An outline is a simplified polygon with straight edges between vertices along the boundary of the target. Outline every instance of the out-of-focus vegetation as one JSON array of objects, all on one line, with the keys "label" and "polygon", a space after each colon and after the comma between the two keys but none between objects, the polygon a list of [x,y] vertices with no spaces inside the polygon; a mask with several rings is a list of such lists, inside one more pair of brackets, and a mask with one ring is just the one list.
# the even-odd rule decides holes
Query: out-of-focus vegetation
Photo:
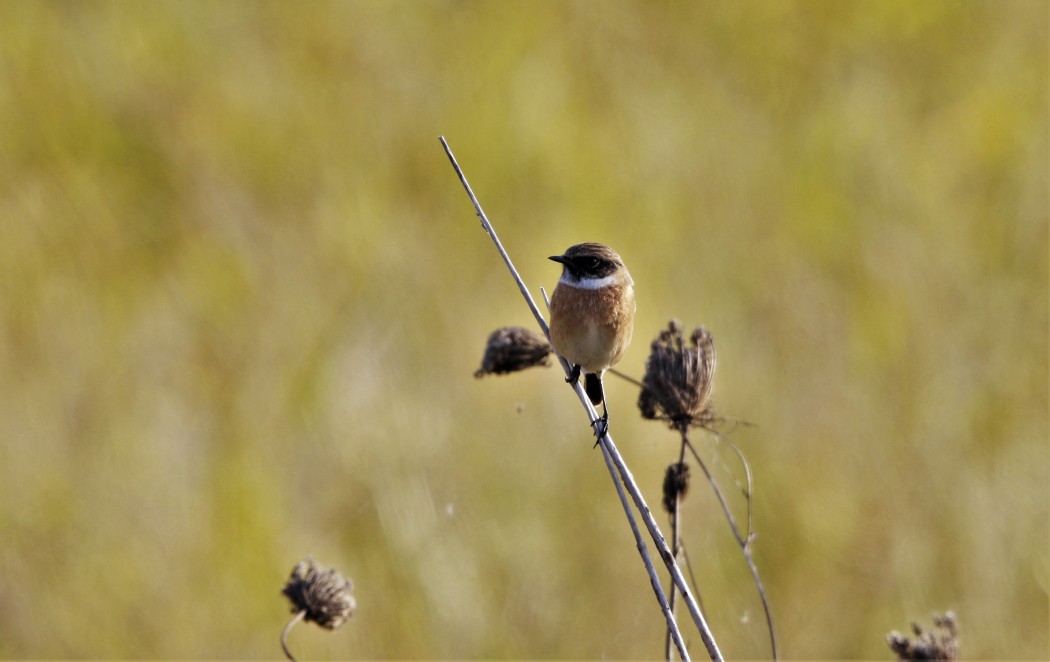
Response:
[{"label": "out-of-focus vegetation", "polygon": [[[436,141],[445,134],[527,282],[551,289],[559,271],[545,258],[580,240],[604,241],[620,251],[638,283],[636,342],[621,368],[640,377],[650,341],[671,317],[712,330],[718,348],[717,409],[759,424],[732,431],[756,472],[756,549],[786,657],[889,657],[884,634],[950,608],[958,615],[963,657],[1048,657],[1048,10],[1045,2],[382,2],[342,3],[2,2],[0,18],[0,657],[274,657],[288,612],[280,588],[295,562],[310,553],[355,581],[357,615],[334,634],[300,625],[290,644],[303,657],[653,657],[662,653],[662,620],[579,405],[555,369],[474,380],[486,336],[496,326],[533,323]],[[728,657],[760,657],[768,649],[754,590],[709,490],[695,484],[685,505],[687,543],[715,635]],[[664,467],[674,460],[676,435],[638,417],[634,386],[608,379],[612,430],[655,508]]]}]

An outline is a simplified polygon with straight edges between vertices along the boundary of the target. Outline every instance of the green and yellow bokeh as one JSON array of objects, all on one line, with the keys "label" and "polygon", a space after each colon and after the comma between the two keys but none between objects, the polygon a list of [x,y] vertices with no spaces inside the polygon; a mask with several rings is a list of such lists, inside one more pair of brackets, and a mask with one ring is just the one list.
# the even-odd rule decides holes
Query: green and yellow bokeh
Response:
[{"label": "green and yellow bokeh", "polygon": [[[884,634],[950,608],[959,617],[963,658],[1046,658],[1050,650],[1048,489],[1048,4],[1040,1],[830,2],[31,2],[0,3],[0,656],[8,658],[275,658],[289,607],[279,590],[294,564],[309,553],[354,580],[359,612],[335,633],[300,624],[290,642],[301,658],[652,658],[663,654],[662,618],[580,405],[555,368],[474,380],[487,334],[497,326],[534,323],[437,142],[446,136],[533,295],[556,284],[558,267],[545,259],[582,240],[607,242],[624,257],[637,283],[636,342],[620,368],[640,378],[650,342],[671,317],[712,331],[719,353],[715,400],[719,411],[757,424],[730,431],[755,470],[756,559],[771,601],[785,658],[890,658]],[[685,505],[687,546],[712,628],[727,658],[760,658],[769,650],[754,589],[709,489],[695,482]],[[608,379],[613,435],[655,509],[665,465],[676,459],[676,436],[637,415],[634,386]]]}]

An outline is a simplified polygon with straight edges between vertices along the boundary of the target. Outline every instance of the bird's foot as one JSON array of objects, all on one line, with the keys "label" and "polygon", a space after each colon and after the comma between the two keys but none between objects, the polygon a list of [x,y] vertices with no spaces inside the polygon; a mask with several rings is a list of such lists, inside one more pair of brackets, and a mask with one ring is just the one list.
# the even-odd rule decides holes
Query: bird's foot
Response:
[{"label": "bird's foot", "polygon": [[582,370],[580,365],[573,365],[569,376],[565,380],[568,384],[574,385],[578,383]]},{"label": "bird's foot", "polygon": [[596,439],[595,448],[607,434],[609,425],[608,416],[606,411],[601,417],[591,422],[591,424],[595,431]]}]

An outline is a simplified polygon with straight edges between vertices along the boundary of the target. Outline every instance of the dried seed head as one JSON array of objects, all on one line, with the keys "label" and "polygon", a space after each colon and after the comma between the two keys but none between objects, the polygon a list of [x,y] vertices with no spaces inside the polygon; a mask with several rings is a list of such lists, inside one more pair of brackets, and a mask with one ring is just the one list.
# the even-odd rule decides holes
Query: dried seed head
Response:
[{"label": "dried seed head", "polygon": [[638,404],[643,418],[667,420],[673,428],[685,431],[690,425],[704,426],[714,421],[716,417],[711,406],[711,399],[716,358],[712,337],[702,325],[691,334],[688,345],[683,341],[682,326],[673,319],[652,343]]},{"label": "dried seed head", "polygon": [[958,659],[958,634],[955,615],[950,611],[942,615],[933,615],[933,622],[936,629],[940,631],[939,635],[931,631],[926,631],[917,623],[912,623],[911,628],[915,636],[914,641],[896,631],[892,631],[887,637],[887,643],[890,648],[897,656],[898,660],[946,660],[953,661]]},{"label": "dried seed head", "polygon": [[679,463],[674,463],[668,466],[663,485],[663,505],[665,510],[669,513],[675,512],[675,503],[684,500],[688,490],[690,474],[688,465],[683,462]]},{"label": "dried seed head", "polygon": [[550,346],[546,339],[522,327],[502,327],[492,332],[488,338],[481,366],[474,374],[477,379],[488,374],[504,374],[518,371],[538,365],[549,365]]},{"label": "dried seed head", "polygon": [[289,579],[281,592],[293,603],[292,612],[306,611],[305,620],[313,621],[322,627],[331,630],[336,629],[352,616],[356,606],[356,601],[352,594],[352,583],[341,576],[335,569],[323,570],[318,566],[312,557],[307,557],[293,568]]},{"label": "dried seed head", "polygon": [[658,418],[657,404],[651,393],[643,386],[639,395],[638,404],[641,414],[644,419],[651,420]]}]

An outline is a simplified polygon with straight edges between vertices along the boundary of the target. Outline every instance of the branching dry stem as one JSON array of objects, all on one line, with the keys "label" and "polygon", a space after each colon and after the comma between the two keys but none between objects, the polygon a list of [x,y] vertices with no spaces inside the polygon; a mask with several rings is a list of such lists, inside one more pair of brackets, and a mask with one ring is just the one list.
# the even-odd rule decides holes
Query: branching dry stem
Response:
[{"label": "branching dry stem", "polygon": [[[701,611],[681,571],[637,485],[634,478],[617,449],[610,434],[606,433],[599,441],[607,465],[636,538],[638,549],[646,568],[662,611],[683,660],[689,660],[688,653],[649,556],[647,547],[641,537],[623,490],[629,494],[677,588],[681,593],[711,659],[721,662],[722,655]],[[471,201],[483,228],[492,240],[512,275],[544,335],[550,340],[549,328],[545,319],[497,236],[446,141],[440,136],[440,141]],[[576,383],[573,387],[593,424],[599,417],[586,394],[581,383]],[[563,357],[558,356],[559,360],[567,376],[571,368]]]},{"label": "branching dry stem", "polygon": [[732,514],[725,496],[714,477],[687,437],[683,434],[683,445],[687,447],[704,474],[712,488],[735,538],[741,549],[743,556],[751,574],[763,608],[770,640],[772,659],[779,660],[779,652],[771,612],[766,594],[758,570],[751,553],[751,543],[754,537],[752,506],[752,475],[749,463],[735,444],[728,438],[713,430],[705,428],[731,449],[740,460],[745,470],[746,478],[746,486],[744,490],[747,506],[747,535],[743,536]]}]

